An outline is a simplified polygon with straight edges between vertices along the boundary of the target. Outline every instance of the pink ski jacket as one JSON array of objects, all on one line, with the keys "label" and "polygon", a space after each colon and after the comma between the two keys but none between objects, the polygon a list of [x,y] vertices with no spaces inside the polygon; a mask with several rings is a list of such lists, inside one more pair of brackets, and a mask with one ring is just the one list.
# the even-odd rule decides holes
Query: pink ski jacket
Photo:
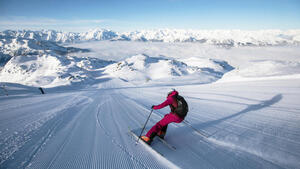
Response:
[{"label": "pink ski jacket", "polygon": [[169,105],[172,113],[173,113],[174,109],[179,105],[177,105],[177,101],[173,96],[179,95],[178,94],[178,92],[174,90],[171,94],[168,95],[166,100],[162,103],[153,107],[154,110],[155,108],[155,110],[163,108]]}]

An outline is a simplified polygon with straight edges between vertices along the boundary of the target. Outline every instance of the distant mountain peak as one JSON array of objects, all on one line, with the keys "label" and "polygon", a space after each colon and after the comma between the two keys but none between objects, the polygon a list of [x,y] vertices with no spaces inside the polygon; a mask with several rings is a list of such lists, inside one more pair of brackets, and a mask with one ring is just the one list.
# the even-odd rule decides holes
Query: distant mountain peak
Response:
[{"label": "distant mountain peak", "polygon": [[240,46],[273,46],[296,45],[300,45],[300,30],[259,30],[255,31],[233,30],[201,30],[179,29],[166,29],[144,30],[140,30],[129,32],[124,32],[122,33],[107,29],[100,28],[96,28],[88,31],[80,33],[70,32],[66,32],[51,30],[32,31],[30,30],[17,30],[19,31],[7,30],[0,33],[0,37],[5,38],[6,36],[32,38],[39,40],[44,40],[58,42],[68,42],[91,41],[103,40],[122,41],[140,41],[163,42],[193,42],[227,47]]}]

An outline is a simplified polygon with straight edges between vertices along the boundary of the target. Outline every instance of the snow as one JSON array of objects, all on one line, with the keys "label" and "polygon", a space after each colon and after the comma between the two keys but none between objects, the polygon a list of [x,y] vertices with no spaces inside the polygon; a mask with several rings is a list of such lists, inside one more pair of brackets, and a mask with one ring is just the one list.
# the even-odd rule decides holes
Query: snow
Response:
[{"label": "snow", "polygon": [[261,80],[270,79],[284,79],[288,78],[290,79],[295,78],[299,78],[300,76],[300,65],[299,61],[289,61],[271,60],[273,61],[267,60],[256,60],[251,62],[250,62],[248,66],[234,70],[225,75],[219,82],[233,81],[252,80],[257,79],[255,80],[263,79]]},{"label": "snow", "polygon": [[[104,73],[121,79],[126,81],[135,82],[138,84],[161,80],[168,81],[172,81],[173,84],[177,82],[173,79],[176,79],[186,77],[191,81],[196,81],[199,83],[208,83],[216,80],[221,77],[224,73],[233,69],[226,62],[222,62],[212,60],[198,61],[198,67],[190,63],[193,58],[185,60],[190,66],[184,62],[178,61],[174,59],[170,59],[163,57],[151,57],[147,55],[143,54],[139,54],[128,58],[123,61],[110,65],[106,67]],[[204,79],[210,79],[210,81],[204,80],[199,80],[199,78]],[[221,67],[225,65],[229,67]],[[208,62],[211,64],[204,64]]]},{"label": "snow", "polygon": [[[299,168],[300,150],[300,108],[299,104],[300,92],[300,48],[296,46],[242,46],[229,48],[200,43],[178,43],[119,41],[95,41],[72,44],[58,44],[51,38],[55,33],[48,32],[47,37],[49,41],[40,41],[33,31],[23,37],[1,38],[0,101],[0,168],[206,168]],[[163,157],[158,154],[148,150],[141,144],[136,145],[128,130],[141,128],[149,115],[151,106],[161,103],[172,88],[178,89],[180,95],[184,96],[189,105],[189,112],[183,124],[170,124],[165,138],[168,143],[176,147],[176,151],[164,151]],[[274,30],[255,33],[270,38],[267,43],[271,42],[274,34],[289,41],[297,38],[297,30],[283,32]],[[144,31],[129,34],[138,38],[143,34],[145,38],[154,39],[163,35],[172,40],[175,30],[167,30],[149,34]],[[169,112],[169,108],[154,111],[147,125],[147,130]],[[225,35],[214,30],[214,37],[222,41],[235,32],[227,31]],[[86,36],[90,39],[103,30],[98,30]],[[250,36],[253,32],[240,37],[240,41],[249,41],[243,36]],[[38,87],[44,87],[45,95],[40,94]],[[176,37],[186,32],[177,30]],[[205,133],[208,137],[201,136],[197,131]]]},{"label": "snow", "polygon": [[0,81],[6,82],[19,83],[25,85],[47,87],[53,87],[71,84],[89,80],[94,78],[93,72],[89,72],[90,69],[97,69],[112,63],[112,61],[107,61],[99,59],[82,57],[78,58],[71,54],[75,52],[86,52],[89,50],[70,47],[64,47],[49,41],[40,41],[33,39],[17,38],[2,39],[5,42],[1,51],[4,56],[1,60],[3,60],[2,65],[5,65],[1,68],[0,77]]}]

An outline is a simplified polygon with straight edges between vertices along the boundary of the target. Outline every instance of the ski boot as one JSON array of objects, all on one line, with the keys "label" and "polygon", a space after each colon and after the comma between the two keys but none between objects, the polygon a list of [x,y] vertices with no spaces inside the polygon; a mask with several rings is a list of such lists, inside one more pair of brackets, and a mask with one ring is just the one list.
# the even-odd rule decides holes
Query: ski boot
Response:
[{"label": "ski boot", "polygon": [[150,145],[152,141],[149,137],[145,136],[141,136],[141,140],[142,140],[149,145]]}]

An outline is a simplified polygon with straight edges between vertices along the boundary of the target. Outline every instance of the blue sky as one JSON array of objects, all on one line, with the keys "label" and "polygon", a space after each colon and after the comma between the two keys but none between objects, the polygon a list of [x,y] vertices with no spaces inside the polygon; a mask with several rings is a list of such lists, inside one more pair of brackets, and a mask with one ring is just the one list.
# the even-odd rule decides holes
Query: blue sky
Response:
[{"label": "blue sky", "polygon": [[52,29],[78,32],[96,28],[105,28],[117,31],[131,31],[143,29],[177,28],[178,29],[238,29],[247,30],[270,29],[300,29],[300,0],[97,0],[4,0],[0,0],[0,30],[11,29]]}]

